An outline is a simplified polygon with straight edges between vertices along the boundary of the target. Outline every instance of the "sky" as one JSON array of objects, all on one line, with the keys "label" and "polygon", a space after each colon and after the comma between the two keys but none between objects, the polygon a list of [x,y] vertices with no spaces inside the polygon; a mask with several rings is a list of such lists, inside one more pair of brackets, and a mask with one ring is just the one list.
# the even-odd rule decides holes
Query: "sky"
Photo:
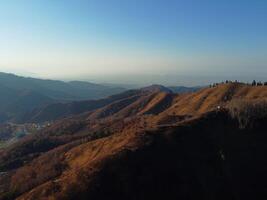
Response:
[{"label": "sky", "polygon": [[75,79],[117,83],[121,82],[138,83],[164,82],[168,84],[178,84],[177,78],[189,84],[200,84],[203,80],[233,77],[245,77],[249,79],[256,77],[267,78],[267,0],[261,0],[123,0],[0,0],[0,71],[10,72],[30,76],[58,79],[71,80]]}]

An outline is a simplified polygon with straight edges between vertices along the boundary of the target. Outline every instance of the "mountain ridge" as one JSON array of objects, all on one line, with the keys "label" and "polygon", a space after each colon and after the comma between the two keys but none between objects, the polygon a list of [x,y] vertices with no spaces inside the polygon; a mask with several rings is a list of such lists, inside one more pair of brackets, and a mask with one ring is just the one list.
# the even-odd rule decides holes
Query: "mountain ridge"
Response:
[{"label": "mountain ridge", "polygon": [[[56,120],[71,115],[78,114],[92,110],[93,104],[96,104],[95,109],[110,101],[104,99],[127,90],[120,87],[115,87],[103,85],[82,81],[74,81],[66,82],[54,80],[26,77],[0,72],[0,92],[2,96],[0,100],[0,123],[10,121],[18,123],[33,122],[43,123],[43,122]],[[142,92],[160,92],[174,93],[170,88],[160,85],[155,84],[144,88],[134,89],[135,90],[142,90]],[[187,88],[186,91],[195,91],[195,88]],[[102,104],[96,101],[101,98]],[[179,93],[179,88],[174,91]],[[183,88],[180,92],[186,92]]]}]

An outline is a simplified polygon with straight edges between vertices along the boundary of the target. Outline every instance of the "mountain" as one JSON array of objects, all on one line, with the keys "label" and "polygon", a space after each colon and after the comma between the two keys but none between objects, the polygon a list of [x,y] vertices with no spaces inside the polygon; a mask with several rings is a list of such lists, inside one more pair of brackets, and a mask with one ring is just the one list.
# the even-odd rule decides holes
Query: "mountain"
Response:
[{"label": "mountain", "polygon": [[0,117],[0,123],[11,119],[19,119],[26,113],[32,111],[34,107],[39,107],[50,104],[56,102],[56,100],[46,96],[34,91],[26,90],[20,91],[3,86],[0,86],[0,91],[1,95],[0,102]]},{"label": "mountain", "polygon": [[[37,109],[24,118],[24,122],[37,122],[52,121],[70,116],[89,112],[90,118],[100,118],[97,116],[117,116],[126,117],[136,115],[162,112],[161,116],[155,116],[159,121],[165,118],[169,118],[177,116],[190,115],[194,115],[199,113],[203,113],[225,103],[233,98],[246,98],[255,95],[248,92],[256,90],[256,88],[247,91],[248,86],[244,84],[224,84],[217,87],[220,88],[208,88],[200,89],[195,92],[183,93],[173,93],[170,89],[160,85],[153,85],[135,90],[131,90],[99,100],[79,101],[67,103],[62,103],[50,104],[40,109]],[[262,91],[259,91],[260,97],[266,94]]]},{"label": "mountain", "polygon": [[14,75],[15,74],[0,73],[0,85],[19,91],[28,90],[37,92],[53,99],[66,100],[73,100],[92,99],[103,98],[122,91],[126,89],[115,87],[111,87],[95,84],[87,82],[77,81],[66,82],[53,80],[48,80],[22,77]]},{"label": "mountain", "polygon": [[[16,171],[10,183],[21,191],[27,191],[18,198],[30,200],[37,199],[108,199],[160,199],[164,198],[171,199],[242,199],[261,198],[265,194],[266,179],[265,170],[266,161],[265,154],[267,149],[264,143],[267,139],[264,133],[266,118],[262,119],[262,123],[258,124],[255,131],[248,129],[240,130],[235,121],[226,113],[222,112],[216,113],[212,112],[197,119],[174,126],[161,128],[151,131],[125,131],[112,136],[84,143],[74,147],[70,145],[55,149],[37,158],[29,164]],[[213,126],[208,126],[211,122]]]},{"label": "mountain", "polygon": [[175,199],[189,200],[200,199],[217,199],[221,200],[236,199],[261,199],[266,196],[266,146],[267,138],[266,134],[267,112],[267,86],[251,86],[239,83],[229,83],[210,88],[204,88],[196,92],[181,94],[176,94],[171,92],[150,90],[133,90],[114,96],[97,108],[53,122],[50,126],[35,134],[28,135],[5,149],[0,149],[0,199],[36,200],[43,199],[61,199],[65,200],[78,199]]},{"label": "mountain", "polygon": [[133,90],[131,91],[126,91],[126,92],[115,95],[105,98],[97,100],[75,101],[67,103],[58,103],[50,104],[42,108],[36,109],[32,112],[25,115],[23,121],[26,122],[38,122],[53,121],[61,118],[68,117],[72,115],[79,114],[97,109],[105,106],[120,99],[126,98],[126,97],[137,94],[138,91]]},{"label": "mountain", "polygon": [[[0,122],[11,121],[18,123],[33,122],[39,122],[51,121],[63,118],[67,116],[88,112],[106,105],[117,100],[117,97],[112,95],[125,91],[125,89],[118,87],[107,86],[81,81],[72,81],[68,82],[21,77],[12,74],[0,73],[0,92],[2,97],[0,99]],[[191,92],[196,90],[196,88],[174,87],[169,88],[161,85],[152,85],[140,89],[144,93],[162,92],[173,93],[178,93]],[[96,99],[102,99],[99,101]]]},{"label": "mountain", "polygon": [[123,91],[126,89],[120,88],[111,87],[85,82],[77,81],[67,82],[51,80],[46,80],[31,78],[27,78],[5,73],[0,73],[0,92],[1,96],[0,101],[0,122],[8,120],[21,121],[23,118],[34,110],[50,104],[55,103],[78,100],[97,99],[109,96]]},{"label": "mountain", "polygon": [[35,122],[39,123],[47,121],[52,121],[56,120],[73,115],[81,114],[81,113],[93,111],[99,108],[108,109],[104,106],[111,107],[109,111],[105,110],[105,112],[113,112],[110,110],[114,109],[115,105],[124,105],[125,107],[134,102],[138,105],[142,105],[143,102],[139,102],[145,100],[145,98],[151,98],[151,94],[156,93],[163,92],[172,94],[172,91],[165,87],[160,85],[152,85],[150,86],[133,90],[129,90],[125,92],[105,98],[97,100],[76,101],[67,103],[56,103],[47,105],[47,106],[36,109],[24,116],[21,122]]}]

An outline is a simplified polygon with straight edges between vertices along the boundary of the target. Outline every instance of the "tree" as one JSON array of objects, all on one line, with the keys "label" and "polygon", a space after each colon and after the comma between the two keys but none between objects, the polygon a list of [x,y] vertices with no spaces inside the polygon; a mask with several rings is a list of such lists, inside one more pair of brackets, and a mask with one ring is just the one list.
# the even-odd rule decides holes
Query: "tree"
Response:
[{"label": "tree", "polygon": [[252,86],[256,86],[256,81],[254,80],[253,79]]}]

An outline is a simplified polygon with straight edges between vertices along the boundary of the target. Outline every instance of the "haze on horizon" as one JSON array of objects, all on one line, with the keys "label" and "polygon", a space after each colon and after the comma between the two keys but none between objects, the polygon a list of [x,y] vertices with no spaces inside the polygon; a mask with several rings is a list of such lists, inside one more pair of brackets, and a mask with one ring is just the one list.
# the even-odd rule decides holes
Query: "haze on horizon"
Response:
[{"label": "haze on horizon", "polygon": [[[210,79],[239,78],[248,81],[256,77],[267,78],[267,25],[267,1],[237,0],[225,0],[221,1],[205,0],[201,1],[187,0],[138,0],[134,1],[112,0],[31,0],[27,1],[15,0],[1,1],[0,12],[0,45],[0,71],[16,73],[29,76],[67,80],[77,79],[84,80],[93,80],[97,82],[130,83],[146,83],[185,84],[189,85],[205,83]],[[181,78],[179,83],[176,79],[176,76]]]}]

